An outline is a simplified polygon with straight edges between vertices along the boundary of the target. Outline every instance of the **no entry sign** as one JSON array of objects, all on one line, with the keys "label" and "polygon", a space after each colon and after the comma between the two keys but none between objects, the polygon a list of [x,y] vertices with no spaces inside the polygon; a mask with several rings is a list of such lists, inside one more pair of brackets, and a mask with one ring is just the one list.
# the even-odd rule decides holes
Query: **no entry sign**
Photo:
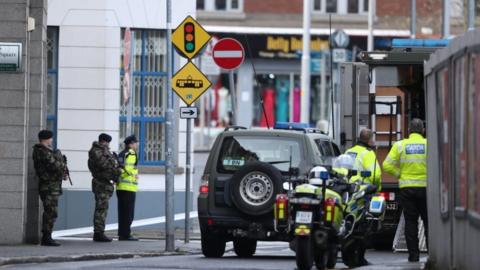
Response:
[{"label": "no entry sign", "polygon": [[213,58],[215,63],[220,67],[227,70],[232,70],[237,68],[243,63],[245,56],[244,49],[240,42],[234,39],[230,38],[225,38],[220,40],[219,40],[213,48]]}]

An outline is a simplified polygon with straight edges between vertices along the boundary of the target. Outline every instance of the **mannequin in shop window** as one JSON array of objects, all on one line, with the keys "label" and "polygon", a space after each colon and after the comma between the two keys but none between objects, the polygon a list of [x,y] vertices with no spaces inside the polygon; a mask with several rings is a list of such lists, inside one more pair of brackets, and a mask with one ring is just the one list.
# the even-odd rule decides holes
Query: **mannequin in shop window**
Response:
[{"label": "mannequin in shop window", "polygon": [[265,113],[263,113],[262,112],[262,116],[260,124],[261,127],[267,127],[267,122],[265,116],[265,114],[267,115],[268,119],[268,126],[272,127],[275,122],[275,113],[274,115],[275,107],[275,91],[271,85],[264,89],[262,94],[263,98],[264,104]]},{"label": "mannequin in shop window", "polygon": [[288,121],[289,109],[289,86],[289,80],[287,79],[278,79],[276,85],[276,117],[276,121],[281,122],[286,122]]},{"label": "mannequin in shop window", "polygon": [[301,110],[301,90],[297,85],[293,90],[293,122],[300,122]]},{"label": "mannequin in shop window", "polygon": [[228,126],[230,122],[230,118],[229,113],[231,110],[231,105],[229,91],[225,87],[221,87],[218,91],[217,115],[218,119],[218,124],[221,128],[222,127]]}]

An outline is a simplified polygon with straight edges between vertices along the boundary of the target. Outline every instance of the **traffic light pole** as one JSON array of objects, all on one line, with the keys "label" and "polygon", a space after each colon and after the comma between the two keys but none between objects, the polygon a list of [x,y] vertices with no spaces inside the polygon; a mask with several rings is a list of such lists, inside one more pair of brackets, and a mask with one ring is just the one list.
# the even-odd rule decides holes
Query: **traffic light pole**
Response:
[{"label": "traffic light pole", "polygon": [[167,54],[167,78],[166,82],[167,96],[167,103],[165,135],[165,144],[166,150],[165,157],[166,161],[165,174],[166,183],[165,186],[166,198],[165,202],[166,222],[166,246],[165,248],[167,252],[173,252],[175,249],[174,222],[174,150],[175,146],[174,131],[175,126],[174,111],[174,98],[171,83],[173,64],[172,37],[171,12],[171,0],[166,0],[167,30],[166,36]]}]

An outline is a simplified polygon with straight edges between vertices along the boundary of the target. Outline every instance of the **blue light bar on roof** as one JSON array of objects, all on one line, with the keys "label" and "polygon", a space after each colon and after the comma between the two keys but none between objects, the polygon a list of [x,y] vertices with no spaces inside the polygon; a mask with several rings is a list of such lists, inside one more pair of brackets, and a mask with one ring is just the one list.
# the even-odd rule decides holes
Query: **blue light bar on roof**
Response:
[{"label": "blue light bar on roof", "polygon": [[305,123],[287,122],[276,122],[274,128],[275,129],[295,130],[302,130],[310,128],[309,124]]},{"label": "blue light bar on roof", "polygon": [[433,48],[444,47],[448,46],[448,45],[450,41],[449,39],[393,39],[392,42],[392,47],[418,47]]}]

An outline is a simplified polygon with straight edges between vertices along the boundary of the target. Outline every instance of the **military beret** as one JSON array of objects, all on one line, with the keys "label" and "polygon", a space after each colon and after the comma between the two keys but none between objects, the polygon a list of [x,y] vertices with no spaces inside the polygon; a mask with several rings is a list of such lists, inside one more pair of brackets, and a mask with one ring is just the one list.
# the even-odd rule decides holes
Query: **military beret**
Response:
[{"label": "military beret", "polygon": [[41,130],[38,134],[39,141],[40,140],[45,140],[49,139],[53,137],[53,132],[49,130]]},{"label": "military beret", "polygon": [[111,143],[112,137],[110,135],[103,133],[101,133],[98,138],[98,140],[99,142],[104,141],[109,143],[110,141]]},{"label": "military beret", "polygon": [[129,144],[138,142],[138,141],[135,135],[131,135],[131,136],[126,137],[124,141],[125,145],[129,145]]}]

